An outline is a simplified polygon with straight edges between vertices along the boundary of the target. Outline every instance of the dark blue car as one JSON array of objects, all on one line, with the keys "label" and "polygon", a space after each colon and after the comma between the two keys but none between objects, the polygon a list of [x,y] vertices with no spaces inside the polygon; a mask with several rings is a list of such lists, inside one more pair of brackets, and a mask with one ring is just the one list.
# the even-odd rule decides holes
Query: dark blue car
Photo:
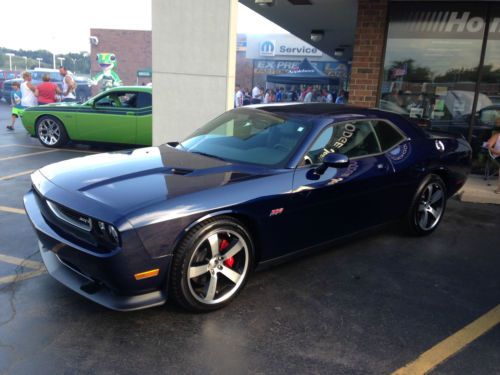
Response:
[{"label": "dark blue car", "polygon": [[457,192],[465,182],[470,168],[471,148],[461,137],[427,133],[398,115],[384,111],[329,104],[290,104],[240,108],[225,113],[198,130],[184,141],[155,147],[102,154],[64,161],[44,167],[32,174],[32,188],[24,197],[26,210],[39,238],[42,258],[50,274],[71,289],[96,302],[115,310],[133,310],[163,304],[168,296],[190,310],[207,311],[226,306],[241,290],[252,270],[318,248],[388,222],[401,221],[415,235],[426,235],[435,230],[443,216],[448,198]]}]

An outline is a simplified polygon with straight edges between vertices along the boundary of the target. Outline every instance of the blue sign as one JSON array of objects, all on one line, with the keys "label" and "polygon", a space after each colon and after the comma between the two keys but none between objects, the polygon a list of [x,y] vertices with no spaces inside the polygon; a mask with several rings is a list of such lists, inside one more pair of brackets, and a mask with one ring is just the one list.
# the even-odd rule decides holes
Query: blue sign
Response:
[{"label": "blue sign", "polygon": [[275,42],[271,41],[265,41],[260,44],[260,55],[263,56],[274,56],[275,54]]}]

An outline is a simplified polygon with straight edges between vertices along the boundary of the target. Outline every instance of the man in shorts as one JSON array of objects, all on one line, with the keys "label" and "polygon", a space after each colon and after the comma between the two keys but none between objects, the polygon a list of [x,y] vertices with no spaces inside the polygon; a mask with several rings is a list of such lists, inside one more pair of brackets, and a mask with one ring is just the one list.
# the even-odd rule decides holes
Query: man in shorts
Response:
[{"label": "man in shorts", "polygon": [[16,82],[15,81],[12,85],[13,90],[11,93],[11,104],[12,106],[11,125],[7,125],[7,129],[10,130],[14,130],[14,126],[17,118],[19,118],[24,110],[24,108],[26,108],[21,105],[22,94],[20,88],[20,83]]}]

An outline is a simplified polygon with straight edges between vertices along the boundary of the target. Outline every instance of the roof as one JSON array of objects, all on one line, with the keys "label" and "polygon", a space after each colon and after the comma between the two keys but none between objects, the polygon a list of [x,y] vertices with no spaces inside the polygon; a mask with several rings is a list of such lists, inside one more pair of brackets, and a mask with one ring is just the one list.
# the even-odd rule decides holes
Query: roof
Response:
[{"label": "roof", "polygon": [[319,116],[321,116],[351,114],[356,115],[364,115],[379,112],[384,112],[377,109],[372,109],[349,105],[325,103],[299,103],[293,102],[291,103],[258,104],[242,107],[245,108],[253,108],[270,112],[277,113],[300,114]]}]

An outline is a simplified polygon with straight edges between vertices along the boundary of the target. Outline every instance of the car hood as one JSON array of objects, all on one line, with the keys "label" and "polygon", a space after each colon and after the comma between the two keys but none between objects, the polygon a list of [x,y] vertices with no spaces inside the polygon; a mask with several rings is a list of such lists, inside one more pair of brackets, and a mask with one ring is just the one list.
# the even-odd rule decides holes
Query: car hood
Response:
[{"label": "car hood", "polygon": [[100,154],[67,160],[43,167],[40,172],[44,177],[67,192],[81,194],[106,206],[114,209],[116,213],[126,214],[136,209],[179,196],[217,187],[230,183],[269,174],[269,169],[236,164],[176,149],[166,145],[152,147]]}]

